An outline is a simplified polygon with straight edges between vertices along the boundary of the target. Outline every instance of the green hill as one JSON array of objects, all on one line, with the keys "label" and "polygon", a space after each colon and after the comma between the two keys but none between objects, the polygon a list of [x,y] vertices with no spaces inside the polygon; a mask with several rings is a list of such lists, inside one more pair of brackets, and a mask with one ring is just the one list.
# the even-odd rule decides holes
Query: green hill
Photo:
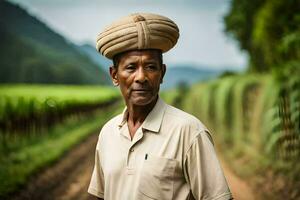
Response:
[{"label": "green hill", "polygon": [[72,84],[105,84],[109,83],[109,79],[106,73],[100,68],[85,55],[81,53],[76,49],[75,45],[68,41],[60,35],[52,30],[36,18],[28,14],[28,12],[18,6],[5,1],[0,1],[0,83],[49,83]]},{"label": "green hill", "polygon": [[81,52],[87,56],[103,70],[109,75],[109,66],[113,65],[112,64],[112,61],[108,59],[100,54],[99,53],[94,46],[92,46],[89,44],[84,44],[76,47]]}]

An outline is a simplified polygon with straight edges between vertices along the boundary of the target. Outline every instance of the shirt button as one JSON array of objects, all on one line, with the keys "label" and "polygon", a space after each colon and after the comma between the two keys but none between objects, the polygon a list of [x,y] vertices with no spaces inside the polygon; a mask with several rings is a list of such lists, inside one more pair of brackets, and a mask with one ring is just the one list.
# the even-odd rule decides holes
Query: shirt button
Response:
[{"label": "shirt button", "polygon": [[130,152],[134,152],[134,149],[130,149]]}]

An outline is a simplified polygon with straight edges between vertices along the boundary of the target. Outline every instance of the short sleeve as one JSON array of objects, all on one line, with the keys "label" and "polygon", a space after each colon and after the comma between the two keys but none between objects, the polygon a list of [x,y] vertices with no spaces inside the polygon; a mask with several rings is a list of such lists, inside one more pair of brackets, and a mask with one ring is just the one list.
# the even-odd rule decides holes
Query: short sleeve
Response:
[{"label": "short sleeve", "polygon": [[190,186],[192,194],[196,200],[226,200],[233,199],[221,167],[215,152],[211,137],[208,132],[202,130],[193,141],[191,145],[186,154],[184,164],[184,172],[186,179]]},{"label": "short sleeve", "polygon": [[89,193],[100,198],[104,198],[104,183],[105,185],[103,171],[101,165],[100,158],[99,145],[99,141],[98,141],[95,153],[95,163],[91,179],[90,184],[88,190]]}]

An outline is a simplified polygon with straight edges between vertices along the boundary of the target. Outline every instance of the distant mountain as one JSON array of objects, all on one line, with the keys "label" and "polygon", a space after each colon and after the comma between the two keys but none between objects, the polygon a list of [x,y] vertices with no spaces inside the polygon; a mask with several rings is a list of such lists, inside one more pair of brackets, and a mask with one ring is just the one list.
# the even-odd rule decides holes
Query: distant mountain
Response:
[{"label": "distant mountain", "polygon": [[179,65],[167,67],[167,69],[162,86],[161,85],[162,90],[177,87],[179,84],[184,83],[188,85],[198,82],[210,79],[215,78],[223,72],[220,70],[216,70],[198,66],[185,65],[183,64]]},{"label": "distant mountain", "polygon": [[112,64],[112,61],[106,58],[99,53],[98,52],[95,47],[94,47],[89,44],[85,44],[83,45],[77,46],[78,50],[89,57],[93,62],[97,64],[97,66],[101,68],[103,70],[109,74],[109,70],[108,72],[109,66],[113,65]]},{"label": "distant mountain", "polygon": [[79,52],[77,48],[70,42],[57,33],[56,33],[36,18],[32,16],[26,11],[17,5],[1,0],[0,5],[0,83],[48,83],[71,84],[106,84],[110,82],[106,73],[101,69],[85,55]]}]

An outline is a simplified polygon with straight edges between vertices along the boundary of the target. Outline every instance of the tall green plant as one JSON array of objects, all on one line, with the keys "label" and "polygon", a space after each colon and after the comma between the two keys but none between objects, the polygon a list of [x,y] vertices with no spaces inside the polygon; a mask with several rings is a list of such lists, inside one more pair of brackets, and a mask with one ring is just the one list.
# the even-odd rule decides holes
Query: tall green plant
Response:
[{"label": "tall green plant", "polygon": [[250,70],[261,72],[264,71],[269,71],[274,68],[282,68],[284,64],[293,61],[299,61],[300,57],[300,30],[299,26],[300,22],[300,2],[297,0],[291,0],[287,1],[283,0],[233,0],[229,12],[224,16],[225,28],[226,33],[238,41],[241,49],[246,51],[249,55],[250,60],[249,64]]}]

